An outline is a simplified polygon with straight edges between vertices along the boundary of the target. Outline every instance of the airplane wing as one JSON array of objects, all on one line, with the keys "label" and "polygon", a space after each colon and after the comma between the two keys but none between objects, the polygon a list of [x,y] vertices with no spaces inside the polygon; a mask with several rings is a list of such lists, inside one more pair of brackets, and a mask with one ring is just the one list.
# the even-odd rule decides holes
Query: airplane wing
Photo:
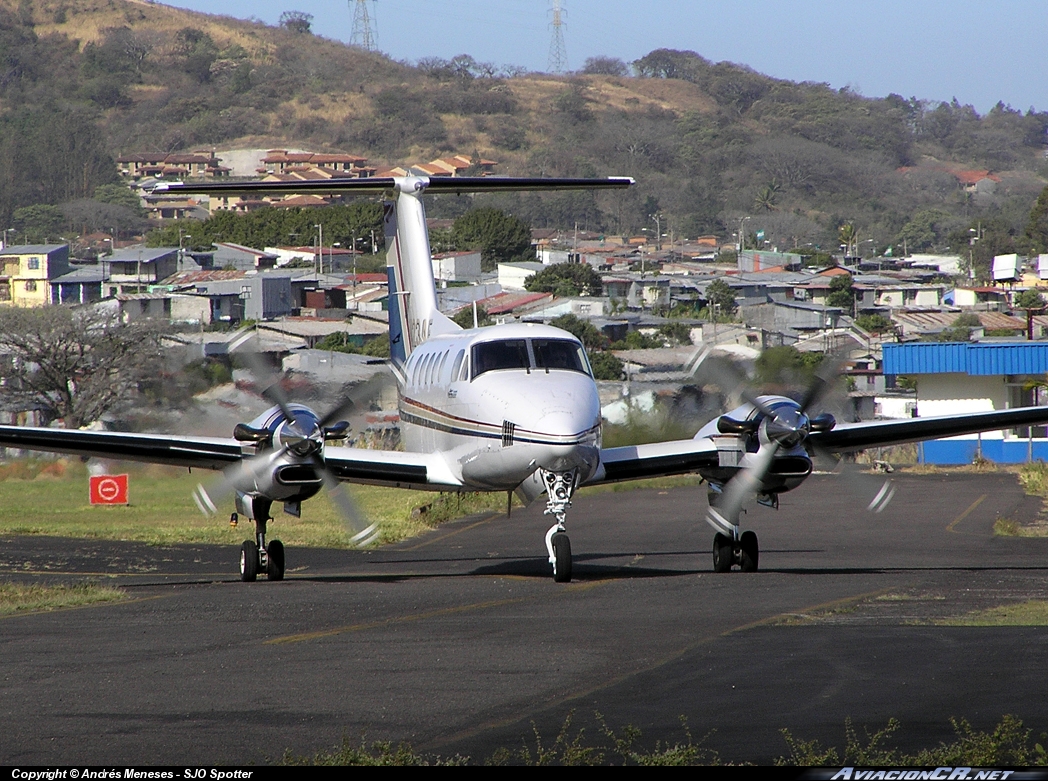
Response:
[{"label": "airplane wing", "polygon": [[12,448],[63,453],[81,456],[107,458],[165,464],[189,468],[222,469],[254,453],[254,449],[232,439],[74,430],[3,425],[0,429],[0,446]]},{"label": "airplane wing", "polygon": [[[220,470],[256,454],[253,446],[234,439],[93,431],[0,425],[0,447],[63,453],[80,456],[163,464],[181,467]],[[423,454],[329,446],[324,451],[325,464],[340,481],[437,490],[455,488],[461,485],[450,473],[439,454]]]},{"label": "airplane wing", "polygon": [[837,452],[853,451],[873,447],[893,445],[1023,426],[1048,424],[1048,407],[1028,407],[1005,410],[959,415],[841,424],[829,431],[810,433],[807,440],[817,447]]},{"label": "airplane wing", "polygon": [[340,480],[346,482],[428,490],[446,490],[460,488],[462,484],[452,476],[439,452],[430,454],[396,451],[327,446],[324,450],[324,461],[331,472]]},{"label": "airplane wing", "polygon": [[703,438],[602,449],[600,453],[601,465],[594,477],[586,483],[588,485],[695,472],[701,468],[717,467],[719,458],[715,445],[709,438]]}]

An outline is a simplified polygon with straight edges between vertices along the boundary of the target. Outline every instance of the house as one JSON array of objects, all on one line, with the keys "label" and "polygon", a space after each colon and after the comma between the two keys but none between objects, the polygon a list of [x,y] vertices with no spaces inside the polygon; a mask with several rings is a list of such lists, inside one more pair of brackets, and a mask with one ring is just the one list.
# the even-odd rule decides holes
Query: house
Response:
[{"label": "house", "polygon": [[366,178],[374,175],[375,168],[367,166],[367,158],[341,153],[290,152],[286,150],[269,150],[261,162],[263,166],[258,173],[284,174],[294,171],[301,171],[322,169],[339,177]]},{"label": "house", "polygon": [[635,309],[640,308],[669,307],[671,295],[671,279],[661,276],[646,276],[641,274],[630,273],[605,276],[602,281],[604,295],[614,300],[625,301],[627,307]]},{"label": "house", "polygon": [[141,246],[117,250],[111,255],[103,260],[103,266],[108,269],[108,277],[103,292],[103,297],[121,294],[148,292],[149,286],[158,284],[178,271],[179,249],[175,247],[148,248]]},{"label": "house", "polygon": [[[886,375],[904,376],[917,382],[916,417],[924,417],[981,412],[1044,404],[1048,397],[1040,386],[1048,369],[1048,343],[1023,341],[988,343],[916,343],[883,345],[883,370]],[[922,462],[938,464],[968,464],[978,457],[997,462],[1012,463],[1048,458],[1048,440],[1044,426],[963,436],[926,442],[918,447]]]},{"label": "house", "polygon": [[211,308],[208,300],[200,296],[163,292],[123,294],[115,296],[122,320],[128,322],[143,319],[163,320],[173,323],[181,323],[197,325],[208,325],[211,321]]},{"label": "house", "polygon": [[52,280],[50,284],[50,304],[84,304],[94,302],[103,299],[103,286],[109,279],[106,267],[102,264],[96,264],[77,268]]},{"label": "house", "polygon": [[504,290],[509,291],[513,290],[518,291],[525,290],[525,281],[530,277],[542,271],[544,267],[542,263],[531,261],[514,263],[499,263],[497,267],[498,275],[498,283]]},{"label": "house", "polygon": [[24,307],[44,306],[51,302],[51,281],[70,271],[69,244],[45,244],[41,245],[22,245],[8,246],[0,250],[0,305]]},{"label": "house", "polygon": [[481,274],[481,251],[460,251],[443,253],[432,255],[432,263],[434,279],[438,282],[465,282],[474,283],[480,280]]},{"label": "house", "polygon": [[161,177],[166,176],[180,178],[224,177],[229,175],[230,169],[220,165],[221,159],[216,157],[213,151],[205,150],[189,153],[142,153],[122,155],[116,159],[122,176],[135,180],[145,177]]}]

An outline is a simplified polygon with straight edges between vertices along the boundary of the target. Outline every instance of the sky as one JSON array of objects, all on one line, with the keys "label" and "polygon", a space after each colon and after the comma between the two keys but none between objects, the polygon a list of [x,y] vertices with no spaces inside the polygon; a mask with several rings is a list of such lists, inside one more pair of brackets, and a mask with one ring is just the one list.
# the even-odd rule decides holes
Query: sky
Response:
[{"label": "sky", "polygon": [[[847,87],[872,98],[894,93],[935,101],[957,99],[984,114],[1000,100],[1016,109],[1048,110],[1048,4],[1043,0],[948,1],[918,0],[717,0],[561,0],[564,40],[569,69],[580,69],[589,56],[611,56],[630,62],[657,48],[690,49],[713,61],[732,61],[777,78],[828,83],[834,88]],[[368,0],[379,50],[398,60],[413,62],[424,57],[450,58],[463,53],[497,65],[517,65],[533,71],[547,71],[552,35],[552,0]],[[316,0],[173,0],[168,5],[276,24],[283,11],[294,10],[313,14],[313,33],[348,42],[352,36],[354,0],[331,2]]]}]

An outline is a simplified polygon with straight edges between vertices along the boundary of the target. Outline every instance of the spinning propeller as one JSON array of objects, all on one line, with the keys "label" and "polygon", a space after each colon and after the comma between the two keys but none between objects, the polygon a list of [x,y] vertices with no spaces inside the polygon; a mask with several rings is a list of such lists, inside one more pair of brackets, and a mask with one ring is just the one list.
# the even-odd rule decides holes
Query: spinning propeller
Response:
[{"label": "spinning propeller", "polygon": [[[809,451],[814,450],[821,456],[830,458],[835,464],[835,468],[843,466],[843,460],[836,455],[815,447],[808,437],[811,432],[830,431],[836,424],[834,417],[826,412],[811,418],[809,411],[818,404],[839,374],[840,360],[833,360],[817,372],[808,386],[800,402],[768,403],[752,391],[749,379],[734,362],[713,357],[707,348],[694,359],[692,374],[697,374],[700,369],[727,394],[737,393],[760,414],[743,420],[737,420],[725,414],[718,419],[717,428],[720,433],[758,437],[757,453],[748,453],[743,457],[740,470],[728,481],[716,502],[710,505],[706,521],[729,536],[736,532],[743,506],[753,495],[763,493],[780,449],[791,450],[804,443]],[[895,489],[890,479],[885,480],[867,510],[881,512],[894,496]],[[850,479],[853,473],[846,470],[839,473]]]},{"label": "spinning propeller", "polygon": [[345,523],[352,545],[363,548],[379,537],[378,524],[368,522],[364,514],[324,461],[325,441],[344,438],[349,425],[342,417],[376,394],[384,383],[374,377],[358,386],[338,404],[319,418],[309,409],[300,405],[293,407],[280,383],[281,378],[269,371],[257,354],[241,354],[242,358],[252,372],[265,385],[260,394],[279,408],[283,420],[271,427],[257,428],[241,423],[234,428],[234,437],[240,441],[254,442],[265,450],[225,470],[209,489],[200,483],[194,491],[194,501],[204,514],[217,514],[217,504],[237,493],[254,494],[276,501],[282,498],[267,495],[267,490],[273,487],[278,470],[309,466],[311,473],[299,470],[294,476],[305,486],[319,478]]}]

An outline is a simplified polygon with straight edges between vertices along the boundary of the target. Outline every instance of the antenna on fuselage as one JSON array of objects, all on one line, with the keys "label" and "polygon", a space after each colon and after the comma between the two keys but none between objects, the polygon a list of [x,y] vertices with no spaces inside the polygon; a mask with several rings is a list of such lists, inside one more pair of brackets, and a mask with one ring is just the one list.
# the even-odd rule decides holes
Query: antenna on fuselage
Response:
[{"label": "antenna on fuselage", "polygon": [[475,298],[472,303],[473,323],[473,329],[479,328],[478,312],[477,303]]}]

